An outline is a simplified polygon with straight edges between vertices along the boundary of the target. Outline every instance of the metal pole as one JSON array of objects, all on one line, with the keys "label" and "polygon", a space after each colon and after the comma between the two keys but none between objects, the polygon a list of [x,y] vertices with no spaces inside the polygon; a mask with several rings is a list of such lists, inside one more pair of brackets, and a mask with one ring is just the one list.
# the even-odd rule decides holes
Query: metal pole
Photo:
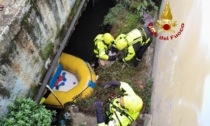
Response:
[{"label": "metal pole", "polygon": [[72,21],[67,33],[64,38],[64,39],[61,44],[59,49],[54,59],[53,60],[48,72],[47,73],[40,88],[38,92],[38,94],[35,100],[38,104],[43,94],[45,88],[48,83],[49,80],[53,71],[55,66],[56,66],[58,60],[64,48],[65,47],[69,37],[70,37],[74,29],[74,27],[78,18],[80,15],[80,13],[84,5],[86,0],[83,0],[80,5]]}]

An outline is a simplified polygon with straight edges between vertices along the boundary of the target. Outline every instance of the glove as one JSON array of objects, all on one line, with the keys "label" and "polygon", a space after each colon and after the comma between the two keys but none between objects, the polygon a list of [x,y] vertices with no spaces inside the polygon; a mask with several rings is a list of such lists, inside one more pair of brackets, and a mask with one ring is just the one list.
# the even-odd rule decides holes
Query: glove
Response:
[{"label": "glove", "polygon": [[116,56],[109,56],[108,60],[111,61],[112,61],[116,60]]},{"label": "glove", "polygon": [[42,97],[39,104],[43,104],[44,103],[46,99],[43,97]]},{"label": "glove", "polygon": [[110,86],[114,86],[119,88],[121,84],[119,81],[108,81],[110,82],[106,82],[104,85],[103,83],[104,87],[105,88],[109,88]]}]

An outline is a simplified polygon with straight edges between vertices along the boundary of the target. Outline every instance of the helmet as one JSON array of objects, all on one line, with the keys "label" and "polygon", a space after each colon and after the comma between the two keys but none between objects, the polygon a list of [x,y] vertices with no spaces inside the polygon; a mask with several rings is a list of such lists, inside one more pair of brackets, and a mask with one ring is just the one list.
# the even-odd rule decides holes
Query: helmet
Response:
[{"label": "helmet", "polygon": [[141,98],[139,96],[135,95],[133,96],[125,96],[123,97],[124,107],[126,108],[131,112],[135,113],[136,112],[140,112],[140,110],[141,110],[143,106],[143,102]]},{"label": "helmet", "polygon": [[115,42],[116,46],[117,49],[120,50],[124,49],[127,45],[127,41],[124,39],[120,39]]},{"label": "helmet", "polygon": [[105,33],[103,36],[104,42],[109,45],[110,44],[114,41],[114,40],[113,36],[109,33]]}]

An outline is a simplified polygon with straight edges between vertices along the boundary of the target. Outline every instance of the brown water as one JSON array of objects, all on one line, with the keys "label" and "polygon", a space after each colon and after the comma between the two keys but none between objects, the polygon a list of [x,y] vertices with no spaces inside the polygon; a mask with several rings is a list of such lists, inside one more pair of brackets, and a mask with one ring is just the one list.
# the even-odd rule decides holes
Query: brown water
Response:
[{"label": "brown water", "polygon": [[[174,20],[178,22],[177,25],[174,29],[177,33],[181,27],[181,23],[184,23],[184,30],[178,38],[171,40],[161,40],[157,39],[155,57],[153,73],[154,81],[154,89],[152,102],[153,126],[210,126],[210,98],[208,98],[210,95],[210,85],[210,41],[208,37],[210,24],[208,24],[210,20],[207,13],[209,12],[208,1],[206,0],[201,1],[191,0],[170,0],[169,2]],[[166,0],[163,0],[161,12],[162,13]],[[171,33],[163,33],[162,31],[161,35],[166,36],[173,34]]]}]

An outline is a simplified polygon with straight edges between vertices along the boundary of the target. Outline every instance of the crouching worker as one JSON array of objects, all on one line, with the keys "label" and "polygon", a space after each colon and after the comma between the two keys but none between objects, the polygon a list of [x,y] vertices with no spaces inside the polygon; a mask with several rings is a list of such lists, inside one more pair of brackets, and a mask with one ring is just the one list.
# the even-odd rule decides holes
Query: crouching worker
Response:
[{"label": "crouching worker", "polygon": [[[156,32],[154,28],[152,33],[151,30],[149,26],[149,24],[153,24],[154,20],[152,16],[149,14],[145,12],[143,14],[144,27],[139,27],[138,29],[134,29],[128,33],[126,34],[121,34],[116,38],[114,46],[119,50],[125,50],[127,53],[127,55],[119,61],[124,62],[131,61],[129,60],[134,59],[134,67],[138,66],[138,65],[142,59],[143,55],[146,51],[150,44],[152,43],[153,39],[153,32]],[[134,58],[135,56],[135,60]]]},{"label": "crouching worker", "polygon": [[100,34],[95,37],[94,42],[95,47],[94,52],[95,55],[94,60],[94,64],[93,62],[92,66],[95,70],[99,65],[98,61],[99,59],[112,61],[116,60],[116,56],[110,56],[108,55],[109,51],[109,48],[111,48],[114,41],[114,40],[113,36],[109,33],[104,33],[106,34]]},{"label": "crouching worker", "polygon": [[105,88],[111,87],[112,86],[118,88],[123,92],[123,96],[114,98],[111,100],[109,102],[108,107],[107,105],[105,110],[106,112],[104,115],[103,109],[103,105],[102,101],[96,101],[95,100],[94,105],[96,109],[97,120],[98,126],[126,126],[130,124],[137,119],[141,110],[143,106],[143,102],[141,98],[136,94],[135,93],[132,88],[128,84],[124,82],[115,81],[112,81],[105,83]]},{"label": "crouching worker", "polygon": [[127,53],[125,57],[120,60],[121,62],[125,62],[129,61],[135,57],[134,66],[135,68],[139,64],[142,58],[143,54],[144,54],[151,43],[152,41],[152,35],[149,31],[148,28],[144,27],[140,27],[139,29],[135,29],[130,32],[129,33],[125,35],[126,34],[121,34],[116,38],[115,45],[114,45],[117,49],[121,51],[122,50],[126,50]]}]

